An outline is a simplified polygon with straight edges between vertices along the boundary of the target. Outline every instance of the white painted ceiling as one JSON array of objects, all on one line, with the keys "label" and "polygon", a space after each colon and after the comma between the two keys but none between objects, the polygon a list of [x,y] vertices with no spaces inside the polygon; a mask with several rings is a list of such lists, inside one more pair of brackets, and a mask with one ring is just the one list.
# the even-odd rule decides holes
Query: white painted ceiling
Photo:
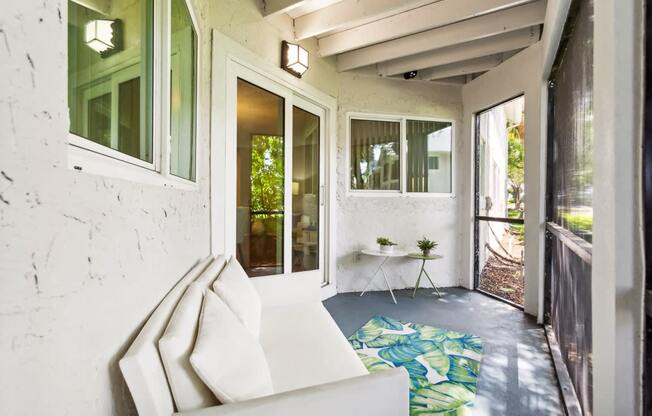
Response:
[{"label": "white painted ceiling", "polygon": [[314,37],[318,41],[320,57],[336,56],[338,71],[357,71],[372,72],[385,77],[403,77],[404,72],[418,71],[417,79],[441,82],[462,83],[493,68],[519,51],[539,41],[546,8],[546,0],[262,0],[261,11],[266,18],[283,13],[293,18],[295,41]]},{"label": "white painted ceiling", "polygon": [[290,17],[295,18],[305,15],[339,2],[343,0],[312,0],[314,1],[298,2],[295,8],[291,8],[286,12]]}]

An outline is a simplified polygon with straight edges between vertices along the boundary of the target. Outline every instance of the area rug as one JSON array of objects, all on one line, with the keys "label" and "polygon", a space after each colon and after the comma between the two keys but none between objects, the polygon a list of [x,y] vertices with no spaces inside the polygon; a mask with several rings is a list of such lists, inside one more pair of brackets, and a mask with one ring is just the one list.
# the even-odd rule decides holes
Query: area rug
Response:
[{"label": "area rug", "polygon": [[373,372],[395,367],[403,367],[408,371],[410,378],[410,416],[431,415],[470,415],[476,392],[477,378],[479,373],[483,347],[481,338],[475,336],[416,323],[404,322],[381,316],[375,316],[350,337],[349,341],[369,371]]}]

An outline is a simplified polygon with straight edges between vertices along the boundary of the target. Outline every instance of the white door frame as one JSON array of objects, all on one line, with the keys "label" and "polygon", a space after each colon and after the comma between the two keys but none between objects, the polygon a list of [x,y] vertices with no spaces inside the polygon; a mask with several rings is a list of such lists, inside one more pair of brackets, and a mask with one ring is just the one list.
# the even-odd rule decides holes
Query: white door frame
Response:
[{"label": "white door frame", "polygon": [[[250,54],[215,30],[213,36],[213,96],[211,124],[211,251],[215,254],[235,255],[236,220],[235,216],[236,198],[236,179],[237,79],[241,78],[285,98],[285,137],[291,137],[291,115],[293,103],[306,110],[320,109],[320,127],[323,131],[321,145],[323,156],[321,165],[324,190],[320,199],[324,204],[320,220],[322,244],[323,261],[320,265],[326,282],[322,288],[322,299],[336,294],[335,260],[335,207],[336,113],[336,99],[294,78],[280,69],[272,67],[254,57],[245,61],[240,56]],[[291,177],[286,183],[286,193],[291,199]],[[288,242],[286,246],[285,263],[291,273],[291,260],[288,264]],[[287,157],[291,166],[291,152],[286,152]],[[286,270],[285,276],[291,275]]]},{"label": "white door frame", "polygon": [[526,313],[537,316],[539,323],[543,322],[543,296],[545,200],[545,164],[546,140],[542,140],[545,124],[541,124],[541,113],[545,107],[545,103],[541,101],[541,44],[537,43],[521,52],[486,74],[465,85],[462,90],[464,107],[464,142],[467,143],[464,156],[458,159],[464,166],[465,175],[468,186],[464,200],[465,207],[462,211],[463,246],[462,283],[464,287],[474,288],[474,230],[473,226],[475,218],[474,196],[475,182],[475,146],[471,145],[475,142],[475,117],[477,113],[513,97],[524,95],[525,103],[525,121],[527,128],[525,139],[525,189],[528,194],[525,204],[525,278],[524,282],[525,290],[524,309]]}]

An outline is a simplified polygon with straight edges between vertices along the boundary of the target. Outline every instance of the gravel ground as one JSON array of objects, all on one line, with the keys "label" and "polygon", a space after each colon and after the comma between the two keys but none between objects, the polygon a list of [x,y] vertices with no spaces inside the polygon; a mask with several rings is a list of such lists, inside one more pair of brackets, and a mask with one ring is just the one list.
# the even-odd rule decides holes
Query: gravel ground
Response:
[{"label": "gravel ground", "polygon": [[521,274],[521,267],[517,265],[508,264],[492,255],[487,261],[480,276],[480,283],[479,288],[485,291],[515,303],[519,305],[523,305],[524,299],[524,289],[523,280]]}]

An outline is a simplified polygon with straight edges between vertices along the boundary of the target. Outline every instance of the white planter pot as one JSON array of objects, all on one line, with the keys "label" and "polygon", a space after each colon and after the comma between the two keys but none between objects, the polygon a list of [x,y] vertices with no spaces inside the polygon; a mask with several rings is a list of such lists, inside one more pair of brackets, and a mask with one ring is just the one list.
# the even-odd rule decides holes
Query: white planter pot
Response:
[{"label": "white planter pot", "polygon": [[393,253],[394,249],[394,246],[392,245],[389,246],[379,245],[379,249],[381,253]]}]

